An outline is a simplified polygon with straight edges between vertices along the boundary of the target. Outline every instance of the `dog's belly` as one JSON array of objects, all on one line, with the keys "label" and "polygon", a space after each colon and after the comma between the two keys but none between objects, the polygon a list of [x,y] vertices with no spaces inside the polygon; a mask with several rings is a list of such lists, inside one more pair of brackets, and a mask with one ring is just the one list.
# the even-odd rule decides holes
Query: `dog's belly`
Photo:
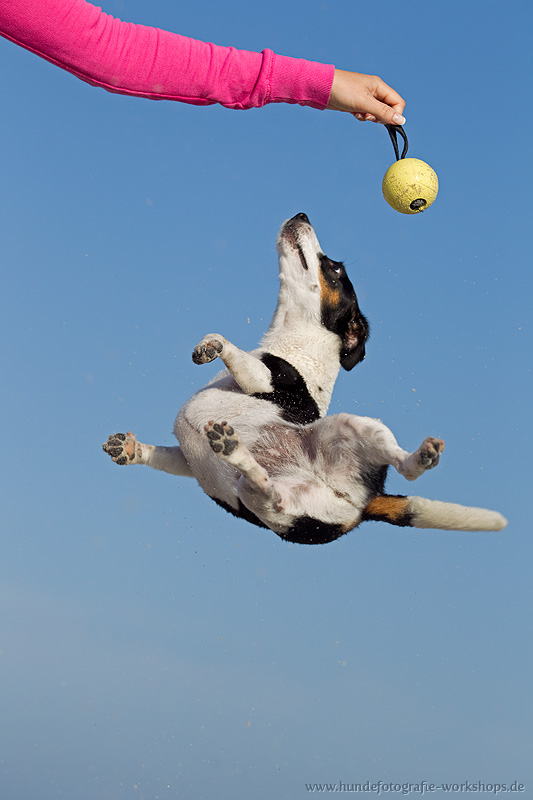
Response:
[{"label": "dog's belly", "polygon": [[[183,406],[176,419],[175,432],[186,460],[200,486],[207,494],[229,510],[257,524],[262,524],[293,541],[306,541],[307,535],[320,541],[328,541],[357,526],[369,500],[383,489],[386,468],[367,464],[365,443],[342,417],[327,417],[306,426],[294,425],[283,420],[279,409],[274,403],[244,394],[232,378],[225,377],[203,388]],[[227,422],[235,429],[257,463],[265,469],[272,480],[284,488],[284,512],[253,519],[245,514],[237,490],[241,472],[213,453],[204,428],[209,421]],[[322,526],[320,536],[313,530],[317,525]]]}]

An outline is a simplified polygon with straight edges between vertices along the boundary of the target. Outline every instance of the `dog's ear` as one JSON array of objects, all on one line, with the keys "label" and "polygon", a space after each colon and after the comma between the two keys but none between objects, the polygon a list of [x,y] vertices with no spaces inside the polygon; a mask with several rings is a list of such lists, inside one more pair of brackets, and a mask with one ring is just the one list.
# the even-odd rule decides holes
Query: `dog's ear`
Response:
[{"label": "dog's ear", "polygon": [[361,342],[360,344],[350,348],[343,347],[340,356],[340,363],[343,368],[348,371],[365,358],[365,343]]},{"label": "dog's ear", "polygon": [[367,319],[359,312],[355,319],[350,320],[343,338],[343,344],[340,355],[340,362],[342,367],[348,371],[352,369],[365,358],[365,346],[369,336],[369,327]]}]

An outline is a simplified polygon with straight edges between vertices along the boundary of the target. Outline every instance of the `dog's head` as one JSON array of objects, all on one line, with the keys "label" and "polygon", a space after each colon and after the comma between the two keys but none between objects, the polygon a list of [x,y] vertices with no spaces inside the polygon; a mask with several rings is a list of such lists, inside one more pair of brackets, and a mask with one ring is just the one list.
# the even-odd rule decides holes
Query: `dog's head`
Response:
[{"label": "dog's head", "polygon": [[323,253],[315,233],[306,215],[301,213],[283,223],[277,242],[280,265],[280,297],[289,312],[293,309],[303,316],[337,335],[341,340],[340,362],[343,369],[350,370],[365,357],[365,344],[369,335],[369,324],[359,308],[356,294],[342,262],[333,261]]}]

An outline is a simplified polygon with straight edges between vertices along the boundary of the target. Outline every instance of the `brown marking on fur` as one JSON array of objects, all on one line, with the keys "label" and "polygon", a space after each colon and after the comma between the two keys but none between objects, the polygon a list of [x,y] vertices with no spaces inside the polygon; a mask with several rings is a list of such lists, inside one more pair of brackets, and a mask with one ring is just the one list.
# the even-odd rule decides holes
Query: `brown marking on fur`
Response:
[{"label": "brown marking on fur", "polygon": [[363,519],[370,519],[386,521],[392,524],[401,525],[408,525],[410,516],[409,507],[409,498],[403,496],[381,495],[371,500],[363,511]]},{"label": "brown marking on fur", "polygon": [[334,289],[328,285],[320,269],[319,270],[319,279],[321,290],[321,295],[322,303],[330,307],[336,308],[339,304],[341,293],[341,289]]}]

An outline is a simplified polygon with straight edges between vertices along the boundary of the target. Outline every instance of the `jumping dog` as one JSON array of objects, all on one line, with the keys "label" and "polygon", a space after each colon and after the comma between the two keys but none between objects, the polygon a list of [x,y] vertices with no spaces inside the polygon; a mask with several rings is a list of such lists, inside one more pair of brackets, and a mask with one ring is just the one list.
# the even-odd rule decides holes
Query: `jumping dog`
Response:
[{"label": "jumping dog", "polygon": [[508,523],[499,512],[420,498],[385,494],[384,488],[389,465],[411,482],[438,464],[445,442],[429,436],[412,454],[402,449],[389,429],[379,420],[344,413],[326,416],[336,378],[341,367],[349,371],[364,358],[369,328],[343,264],[326,256],[306,215],[301,213],[284,223],[278,238],[280,285],[278,303],[270,326],[257,349],[246,353],[218,334],[207,334],[193,351],[193,362],[201,365],[219,358],[227,368],[196,394],[180,409],[173,429],[181,446],[169,447],[141,444],[132,433],[111,435],[102,447],[118,465],[143,464],[175,475],[195,478],[206,494],[231,513],[261,527],[268,528],[287,541],[305,544],[321,544],[333,541],[367,520],[385,521],[395,525],[454,530],[500,530]]}]

